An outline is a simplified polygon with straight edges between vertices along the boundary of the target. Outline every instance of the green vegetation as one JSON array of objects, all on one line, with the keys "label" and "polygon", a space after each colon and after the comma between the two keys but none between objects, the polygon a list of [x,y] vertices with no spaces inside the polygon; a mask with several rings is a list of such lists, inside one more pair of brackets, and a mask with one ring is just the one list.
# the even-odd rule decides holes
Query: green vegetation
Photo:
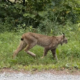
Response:
[{"label": "green vegetation", "polygon": [[[19,0],[19,2],[10,2],[13,0],[0,0],[0,69],[5,68],[11,68],[17,70],[21,69],[30,70],[39,70],[46,69],[44,70],[51,69],[66,69],[64,68],[73,69],[80,69],[80,1],[78,0]],[[55,62],[57,61],[53,59],[51,52],[49,52],[47,56],[43,59],[41,59],[41,58],[43,54],[43,48],[39,46],[35,46],[31,51],[35,53],[37,56],[35,59],[26,53],[27,52],[21,51],[15,59],[12,59],[12,55],[14,51],[17,47],[20,41],[21,35],[26,32],[34,32],[38,33],[52,36],[53,35],[61,35],[62,33],[66,33],[65,34],[68,39],[68,44],[60,45],[58,47],[56,51],[59,61],[60,62]],[[21,2],[24,1],[26,2]]]},{"label": "green vegetation", "polygon": [[24,6],[23,4],[22,6],[22,0],[19,0],[19,2],[14,2],[16,3],[9,2],[13,0],[1,0],[0,3],[0,32],[8,30],[6,31],[12,31],[12,30],[16,31],[22,28],[26,29],[27,27],[32,26],[35,28],[38,28],[46,30],[48,32],[52,31],[50,30],[58,27],[56,26],[60,24],[62,25],[66,25],[66,23],[70,21],[70,22],[75,23],[79,23],[80,21],[80,2],[79,0],[75,1],[77,0],[24,0],[26,1]]},{"label": "green vegetation", "polygon": [[[55,62],[57,61],[53,59],[51,52],[49,52],[47,56],[43,59],[41,58],[43,54],[43,48],[39,46],[36,46],[32,49],[30,50],[33,52],[38,56],[35,58],[34,58],[26,53],[26,52],[23,51],[19,52],[18,56],[14,59],[12,59],[12,56],[13,52],[17,47],[19,43],[21,36],[24,32],[29,32],[26,30],[20,30],[20,32],[15,32],[17,33],[11,32],[5,32],[0,34],[0,66],[1,70],[3,68],[10,68],[20,70],[18,69],[33,70],[39,70],[46,69],[44,70],[53,69],[61,69],[65,68],[72,69],[77,68],[75,69],[80,69],[80,38],[79,33],[80,35],[80,30],[79,25],[80,27],[79,23],[78,25],[73,25],[72,24],[73,28],[70,28],[69,24],[67,29],[66,25],[65,27],[64,25],[63,31],[66,32],[64,31],[68,30],[65,35],[66,35],[68,39],[68,43],[61,46],[62,45],[59,45],[56,51],[59,61],[60,62]],[[51,33],[47,35],[52,35]]]}]

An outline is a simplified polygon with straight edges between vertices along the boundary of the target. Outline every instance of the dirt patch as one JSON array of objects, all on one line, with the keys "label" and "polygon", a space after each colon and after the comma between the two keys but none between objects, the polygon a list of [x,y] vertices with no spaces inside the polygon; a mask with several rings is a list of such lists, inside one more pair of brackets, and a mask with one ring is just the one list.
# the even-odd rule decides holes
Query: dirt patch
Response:
[{"label": "dirt patch", "polygon": [[35,70],[37,71],[33,71],[21,70],[23,69],[19,70],[7,69],[2,69],[1,68],[0,73],[5,73],[3,72],[10,73],[21,73],[19,72],[23,73],[27,73],[26,74],[30,73],[34,74],[39,73],[49,73],[57,75],[66,75],[64,74],[69,75],[80,75],[80,70],[70,70],[66,69],[62,70],[64,69],[60,70],[53,70],[55,69],[51,70],[43,70],[39,71]]}]

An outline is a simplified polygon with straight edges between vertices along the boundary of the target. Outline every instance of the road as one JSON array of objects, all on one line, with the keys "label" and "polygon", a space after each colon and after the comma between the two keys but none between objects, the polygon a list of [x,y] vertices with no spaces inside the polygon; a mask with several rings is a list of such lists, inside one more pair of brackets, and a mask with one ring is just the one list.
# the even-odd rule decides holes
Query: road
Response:
[{"label": "road", "polygon": [[46,72],[40,73],[34,73],[36,74],[28,73],[20,73],[22,72],[18,73],[9,73],[3,72],[5,73],[0,73],[0,80],[80,80],[80,76],[78,75],[73,75],[67,74],[69,75],[65,74],[59,74],[47,73],[49,72],[45,73]]}]

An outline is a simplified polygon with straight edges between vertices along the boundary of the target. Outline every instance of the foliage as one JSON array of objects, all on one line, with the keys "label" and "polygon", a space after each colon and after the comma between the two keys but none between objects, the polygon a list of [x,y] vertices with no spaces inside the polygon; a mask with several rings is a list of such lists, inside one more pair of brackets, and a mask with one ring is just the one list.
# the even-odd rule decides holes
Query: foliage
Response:
[{"label": "foliage", "polygon": [[[24,32],[28,32],[29,30],[32,32],[35,29],[30,26],[30,29],[28,28],[27,30],[22,29],[15,33],[16,32],[5,32],[0,34],[0,49],[1,47],[0,54],[0,66],[1,70],[3,68],[9,68],[17,70],[21,69],[30,70],[39,70],[46,69],[44,70],[55,69],[64,69],[66,68],[71,70],[74,69],[80,69],[80,57],[79,59],[80,55],[80,36],[79,38],[80,32],[80,24],[73,25],[68,24],[62,28],[60,27],[58,31],[61,29],[64,33],[65,32],[67,33],[65,34],[68,39],[68,43],[61,46],[62,45],[59,45],[56,51],[59,61],[60,62],[55,62],[57,61],[53,59],[51,52],[49,52],[47,56],[43,59],[41,58],[43,54],[43,48],[39,46],[36,46],[32,49],[30,50],[33,52],[38,56],[35,58],[34,58],[31,56],[30,56],[23,51],[19,52],[18,56],[14,59],[12,59],[12,55],[14,51],[17,47],[19,43],[21,36]],[[52,35],[52,33],[48,33],[48,35]],[[43,34],[42,32],[38,32],[38,33],[42,33]],[[73,27],[73,28],[70,27],[74,26]],[[40,29],[36,30],[39,31],[39,30]],[[57,34],[56,32],[55,35]]]},{"label": "foliage", "polygon": [[5,1],[1,0],[3,1],[0,1],[0,29],[1,31],[6,30],[10,30],[8,31],[15,30],[15,31],[18,30],[20,28],[26,29],[27,27],[32,26],[35,28],[37,27],[44,30],[49,30],[46,32],[49,32],[55,28],[57,27],[54,25],[65,25],[67,21],[69,21],[73,23],[79,23],[80,19],[80,8],[79,4],[80,6],[80,1],[72,0],[26,0],[25,5],[22,5],[22,2],[18,1],[20,2],[13,3]]},{"label": "foliage", "polygon": [[[62,68],[74,69],[72,68],[80,69],[80,58],[79,60],[80,54],[80,36],[79,38],[80,32],[80,1],[72,0],[26,0],[25,5],[22,5],[22,1],[21,3],[20,1],[15,3],[9,2],[5,2],[10,0],[1,0],[0,3],[0,49],[1,47],[0,54],[0,68],[6,68],[19,69],[34,70],[39,69],[37,70],[48,69],[64,69]],[[68,44],[66,44],[62,46],[58,46],[57,50],[56,51],[57,54],[59,59],[59,62],[57,62],[54,60],[53,60],[51,52],[43,59],[39,58],[43,55],[43,48],[37,46],[30,50],[35,53],[36,53],[37,57],[35,58],[32,57],[28,55],[23,51],[20,52],[16,58],[17,59],[12,59],[12,54],[13,52],[16,48],[17,47],[20,40],[21,36],[24,32],[32,32],[44,34],[52,36],[53,34],[55,35],[59,35],[63,33],[64,32],[68,39]],[[12,32],[7,32],[10,31]]]}]

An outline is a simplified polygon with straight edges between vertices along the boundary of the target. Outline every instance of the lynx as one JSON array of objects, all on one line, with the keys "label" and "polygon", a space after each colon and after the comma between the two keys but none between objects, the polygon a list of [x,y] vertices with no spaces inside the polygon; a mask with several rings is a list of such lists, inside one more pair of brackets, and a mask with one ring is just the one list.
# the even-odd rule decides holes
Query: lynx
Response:
[{"label": "lynx", "polygon": [[26,33],[25,33],[22,35],[20,43],[18,47],[13,54],[13,58],[15,58],[16,55],[23,49],[27,46],[27,48],[25,50],[27,53],[34,57],[36,57],[36,55],[32,52],[28,51],[36,45],[38,45],[44,47],[44,52],[43,57],[47,55],[48,51],[51,50],[53,57],[57,59],[56,60],[59,60],[57,58],[56,51],[57,46],[60,44],[62,45],[63,43],[67,43],[67,37],[66,39],[65,34],[63,34],[59,36],[48,36],[40,34],[30,32]]}]

